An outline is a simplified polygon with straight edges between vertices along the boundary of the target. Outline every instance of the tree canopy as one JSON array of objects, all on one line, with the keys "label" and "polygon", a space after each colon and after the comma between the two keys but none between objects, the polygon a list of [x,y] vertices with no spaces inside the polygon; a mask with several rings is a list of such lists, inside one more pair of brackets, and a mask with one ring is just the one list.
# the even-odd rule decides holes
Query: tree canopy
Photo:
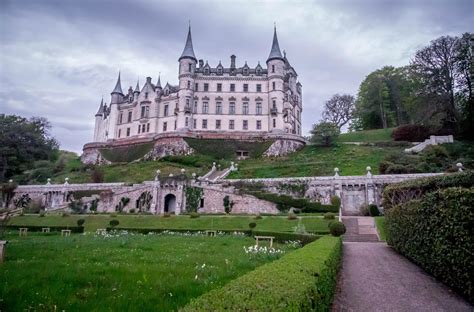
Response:
[{"label": "tree canopy", "polygon": [[53,160],[57,157],[59,144],[49,133],[50,128],[50,124],[45,118],[35,117],[28,119],[19,116],[0,114],[0,181],[4,182],[12,176],[20,173],[33,167],[35,161],[40,160]]},{"label": "tree canopy", "polygon": [[345,125],[352,119],[354,111],[354,107],[355,99],[352,95],[346,94],[335,94],[325,103],[325,107],[323,113],[323,119],[336,125],[340,129]]}]

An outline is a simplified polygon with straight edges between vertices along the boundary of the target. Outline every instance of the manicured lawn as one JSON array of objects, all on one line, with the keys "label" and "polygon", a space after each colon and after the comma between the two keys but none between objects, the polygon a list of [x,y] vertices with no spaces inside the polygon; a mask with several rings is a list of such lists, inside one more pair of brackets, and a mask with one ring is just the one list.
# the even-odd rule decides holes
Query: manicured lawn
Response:
[{"label": "manicured lawn", "polygon": [[377,216],[379,217],[375,217],[375,222],[380,238],[380,240],[385,241],[386,241],[385,222],[385,217],[383,216]]},{"label": "manicured lawn", "polygon": [[[0,266],[0,311],[165,311],[176,310],[186,304],[189,300],[226,283],[264,263],[274,260],[279,256],[245,254],[243,247],[253,246],[254,240],[249,237],[228,236],[215,237],[195,236],[127,235],[109,238],[90,234],[62,237],[57,234],[30,233],[29,236],[20,238],[12,234],[8,238],[6,262]],[[291,250],[290,246],[276,244],[277,248]]]},{"label": "manicured lawn", "polygon": [[391,134],[394,128],[389,128],[387,129],[379,129],[360,131],[350,132],[341,134],[336,141],[341,142],[374,142],[389,141],[393,141]]},{"label": "manicured lawn", "polygon": [[[297,220],[290,220],[285,216],[264,216],[260,219],[257,219],[253,216],[203,216],[193,219],[186,215],[180,216],[163,217],[150,215],[117,215],[116,219],[120,222],[119,227],[138,228],[173,229],[208,230],[214,229],[219,230],[248,230],[250,221],[257,224],[255,230],[262,231],[270,231],[293,232],[299,221]],[[85,219],[85,231],[94,231],[98,228],[105,228],[113,218],[109,215],[72,215],[65,217],[58,215],[49,215],[42,217],[38,215],[26,215],[14,217],[10,220],[8,224],[26,226],[30,225],[45,226],[75,226],[78,219],[82,218]],[[304,216],[301,220],[307,231],[321,233],[328,232],[328,221],[318,216]]]},{"label": "manicured lawn", "polygon": [[333,147],[327,147],[307,146],[297,153],[291,154],[286,157],[254,159],[250,159],[239,162],[239,171],[231,173],[227,178],[265,178],[288,177],[317,176],[325,176],[334,174],[333,168],[338,167],[341,175],[362,175],[366,174],[365,168],[371,165],[373,174],[377,174],[380,161],[388,154],[394,152],[400,152],[402,148],[396,147],[359,146],[341,144]]}]

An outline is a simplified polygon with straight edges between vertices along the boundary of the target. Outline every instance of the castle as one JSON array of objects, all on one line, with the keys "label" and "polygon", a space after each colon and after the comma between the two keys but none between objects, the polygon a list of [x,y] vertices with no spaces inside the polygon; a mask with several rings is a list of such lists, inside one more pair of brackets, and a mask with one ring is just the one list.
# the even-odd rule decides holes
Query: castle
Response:
[{"label": "castle", "polygon": [[155,147],[148,156],[154,158],[170,155],[188,153],[192,152],[183,139],[187,137],[234,140],[275,140],[265,155],[279,155],[286,154],[302,147],[306,141],[301,137],[302,86],[298,81],[296,72],[280,49],[275,27],[271,49],[264,68],[259,64],[252,69],[246,62],[242,67],[236,67],[236,55],[230,56],[230,67],[224,67],[220,62],[215,68],[196,58],[194,51],[190,27],[189,26],[185,47],[179,59],[179,85],[166,84],[163,88],[159,76],[155,85],[149,76],[142,88],[137,81],[135,89],[129,88],[125,95],[122,90],[120,72],[108,106],[102,101],[95,117],[94,141],[85,145],[82,160],[86,163],[99,163],[104,160],[100,153],[101,149],[153,141]]}]

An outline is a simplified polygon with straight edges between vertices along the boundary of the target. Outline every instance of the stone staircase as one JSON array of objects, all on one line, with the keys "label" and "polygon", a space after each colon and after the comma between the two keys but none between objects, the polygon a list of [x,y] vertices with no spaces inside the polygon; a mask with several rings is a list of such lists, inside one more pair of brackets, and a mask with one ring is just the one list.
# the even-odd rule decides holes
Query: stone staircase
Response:
[{"label": "stone staircase", "polygon": [[354,217],[346,216],[341,218],[346,227],[346,232],[343,238],[343,242],[379,242],[379,238],[375,226],[374,219],[371,217]]}]

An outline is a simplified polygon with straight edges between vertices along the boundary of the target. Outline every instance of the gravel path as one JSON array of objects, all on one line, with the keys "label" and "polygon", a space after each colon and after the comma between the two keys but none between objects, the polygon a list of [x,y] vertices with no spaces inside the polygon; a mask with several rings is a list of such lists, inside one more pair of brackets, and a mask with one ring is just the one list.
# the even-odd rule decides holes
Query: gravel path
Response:
[{"label": "gravel path", "polygon": [[426,273],[416,265],[394,251],[385,243],[360,243],[344,242],[343,251],[343,262],[333,306],[333,311],[458,311],[474,311],[472,306],[445,286]]}]

